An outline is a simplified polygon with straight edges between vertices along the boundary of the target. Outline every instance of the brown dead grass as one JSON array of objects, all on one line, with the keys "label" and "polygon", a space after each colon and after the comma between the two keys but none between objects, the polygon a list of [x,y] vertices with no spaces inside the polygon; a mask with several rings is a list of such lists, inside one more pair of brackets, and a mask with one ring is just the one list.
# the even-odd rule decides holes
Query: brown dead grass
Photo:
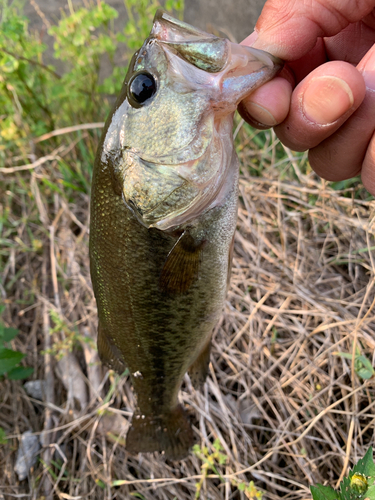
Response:
[{"label": "brown dead grass", "polygon": [[[375,201],[363,201],[360,194],[336,191],[315,177],[306,164],[306,156],[285,152],[270,131],[265,145],[260,151],[256,146],[257,131],[251,136],[240,130],[239,151],[244,172],[261,170],[261,177],[242,173],[240,185],[241,196],[231,285],[223,314],[215,331],[209,376],[202,395],[194,391],[187,377],[180,397],[190,412],[199,443],[213,453],[213,441],[218,439],[227,458],[225,465],[215,464],[221,478],[210,468],[202,484],[201,499],[246,499],[237,484],[252,481],[264,492],[264,498],[310,499],[309,486],[318,482],[334,485],[374,442],[375,414],[375,378],[365,381],[356,376],[354,363],[335,353],[359,351],[375,364],[375,264]],[[73,202],[61,193],[53,193],[40,183],[43,177],[58,185],[57,156],[74,165],[78,140],[91,152],[96,148],[98,134],[86,132],[73,144],[71,135],[62,136],[58,150],[53,142],[47,152],[51,157],[26,172],[2,173],[2,204],[13,230],[3,230],[3,240],[9,243],[2,255],[2,294],[6,304],[5,322],[20,329],[20,334],[12,343],[13,348],[26,353],[25,364],[35,367],[33,378],[47,381],[43,402],[27,396],[22,382],[5,380],[0,384],[0,423],[9,439],[0,449],[0,493],[4,498],[119,499],[192,499],[202,475],[202,462],[194,453],[181,462],[169,462],[159,455],[130,456],[124,449],[124,437],[135,404],[128,377],[121,378],[101,368],[95,348],[83,339],[96,336],[96,308],[89,277],[88,244],[88,195],[78,194]],[[42,447],[37,464],[30,471],[28,479],[19,482],[13,468],[21,434],[30,429],[41,438]],[[62,359],[43,351],[53,346]],[[63,321],[51,336],[57,314]],[[72,339],[73,351],[67,355],[66,339]],[[5,167],[23,165],[22,158]]]}]

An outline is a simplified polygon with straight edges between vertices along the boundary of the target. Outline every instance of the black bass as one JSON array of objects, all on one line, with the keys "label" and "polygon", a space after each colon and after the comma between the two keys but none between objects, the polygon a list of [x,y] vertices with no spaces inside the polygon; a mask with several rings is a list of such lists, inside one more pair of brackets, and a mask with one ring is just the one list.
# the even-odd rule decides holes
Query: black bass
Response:
[{"label": "black bass", "polygon": [[168,458],[179,459],[185,456],[194,441],[193,433],[182,407],[177,400],[183,376],[188,370],[194,387],[199,388],[204,384],[208,368],[212,330],[222,311],[229,278],[237,209],[239,167],[232,140],[233,114],[239,102],[256,88],[273,77],[282,67],[281,61],[262,51],[238,45],[205,33],[158,10],[150,35],[132,60],[119,97],[107,121],[97,154],[92,184],[90,242],[91,275],[98,308],[98,349],[102,361],[121,373],[128,367],[137,397],[137,404],[126,440],[126,447],[131,452],[163,451]]}]

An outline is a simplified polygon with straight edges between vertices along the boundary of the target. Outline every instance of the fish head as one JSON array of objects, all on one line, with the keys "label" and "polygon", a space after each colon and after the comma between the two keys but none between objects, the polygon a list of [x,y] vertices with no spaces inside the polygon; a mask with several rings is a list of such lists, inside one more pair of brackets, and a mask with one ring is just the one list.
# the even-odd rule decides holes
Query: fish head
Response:
[{"label": "fish head", "polygon": [[134,54],[120,95],[113,112],[107,122],[101,154],[101,162],[110,165],[117,188],[122,195],[124,201],[144,226],[168,230],[193,219],[209,207],[226,181],[233,152],[231,132],[233,111],[244,97],[275,75],[282,68],[282,62],[268,53],[232,43],[228,40],[211,35],[173,18],[163,11],[158,11],[150,34],[139,51]]}]

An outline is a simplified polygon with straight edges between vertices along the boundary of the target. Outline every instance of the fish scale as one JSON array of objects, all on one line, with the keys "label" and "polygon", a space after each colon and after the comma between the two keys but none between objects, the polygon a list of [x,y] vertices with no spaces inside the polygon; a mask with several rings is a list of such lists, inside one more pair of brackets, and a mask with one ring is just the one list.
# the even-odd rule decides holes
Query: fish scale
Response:
[{"label": "fish scale", "polygon": [[[177,399],[184,374],[188,371],[195,389],[200,389],[207,375],[212,331],[221,314],[227,289],[237,212],[239,168],[231,134],[234,109],[242,98],[276,74],[282,65],[280,61],[261,51],[240,46],[200,31],[159,11],[156,15],[150,36],[133,58],[120,95],[106,123],[95,161],[92,186],[90,238],[90,268],[98,309],[98,351],[103,362],[121,373],[128,367],[137,398],[137,404],[126,440],[126,447],[131,453],[157,451],[172,459],[183,459],[194,442],[194,435],[184,410]],[[140,74],[148,89],[138,94],[131,89]],[[134,88],[142,88],[138,81]]]}]

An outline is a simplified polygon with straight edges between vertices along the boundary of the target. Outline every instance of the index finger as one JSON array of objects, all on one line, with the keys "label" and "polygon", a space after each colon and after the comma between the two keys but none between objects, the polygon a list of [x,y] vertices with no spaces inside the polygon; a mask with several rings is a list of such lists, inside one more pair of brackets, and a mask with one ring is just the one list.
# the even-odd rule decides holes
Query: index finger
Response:
[{"label": "index finger", "polygon": [[350,24],[358,21],[369,14],[375,8],[375,0],[358,0],[354,2],[350,0],[327,0],[323,2],[318,0],[306,2],[291,0],[268,0],[265,5],[255,28],[258,36],[252,46],[269,52],[287,61],[295,61],[313,49],[319,37],[328,37],[336,35]]}]

